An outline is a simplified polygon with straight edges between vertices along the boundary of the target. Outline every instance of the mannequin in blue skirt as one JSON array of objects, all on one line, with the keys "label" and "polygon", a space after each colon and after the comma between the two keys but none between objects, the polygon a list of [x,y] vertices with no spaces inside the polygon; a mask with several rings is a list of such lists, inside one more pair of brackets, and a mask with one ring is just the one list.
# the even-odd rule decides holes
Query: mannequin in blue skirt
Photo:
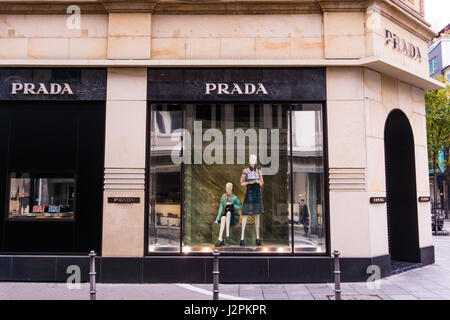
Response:
[{"label": "mannequin in blue skirt", "polygon": [[262,191],[261,189],[264,183],[261,170],[256,168],[257,159],[256,155],[250,155],[249,160],[249,167],[243,170],[240,181],[242,186],[246,186],[247,188],[242,209],[242,213],[243,217],[242,222],[242,229],[240,246],[245,246],[244,236],[247,219],[249,215],[255,215],[256,246],[261,246],[261,241],[259,237],[260,216],[263,212]]}]

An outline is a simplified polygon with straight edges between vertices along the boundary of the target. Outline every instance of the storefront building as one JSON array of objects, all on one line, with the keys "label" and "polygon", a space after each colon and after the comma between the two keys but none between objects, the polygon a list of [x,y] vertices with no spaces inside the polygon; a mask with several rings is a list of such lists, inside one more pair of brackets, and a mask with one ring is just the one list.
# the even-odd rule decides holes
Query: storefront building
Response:
[{"label": "storefront building", "polygon": [[8,281],[66,281],[68,266],[79,265],[86,280],[89,250],[97,251],[98,282],[211,282],[212,250],[220,249],[221,282],[327,282],[332,280],[332,251],[340,251],[343,281],[365,281],[376,270],[383,278],[403,265],[420,267],[434,262],[430,213],[424,92],[442,86],[428,76],[427,43],[434,36],[423,16],[423,1],[399,0],[343,1],[208,1],[199,3],[188,1],[100,1],[65,1],[0,2],[0,198],[0,279]]}]

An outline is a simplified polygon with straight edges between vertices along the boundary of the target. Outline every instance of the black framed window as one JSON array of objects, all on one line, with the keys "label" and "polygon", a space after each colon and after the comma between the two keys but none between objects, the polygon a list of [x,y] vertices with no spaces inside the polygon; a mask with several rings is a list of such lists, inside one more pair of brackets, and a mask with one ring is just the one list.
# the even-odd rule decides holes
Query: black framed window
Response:
[{"label": "black framed window", "polygon": [[322,104],[293,104],[291,111],[291,122],[292,128],[291,133],[290,150],[292,150],[292,188],[291,192],[294,200],[292,203],[293,223],[293,234],[294,248],[295,252],[326,252],[326,222],[324,158],[323,113],[323,108]]},{"label": "black framed window", "polygon": [[174,151],[178,153],[182,152],[179,144],[181,137],[177,130],[183,128],[183,113],[180,105],[163,105],[152,105],[151,114],[151,126],[150,141],[151,149],[150,166],[149,225],[148,243],[150,251],[179,251],[180,245],[181,223],[181,209],[182,179],[181,164],[174,164],[171,160],[171,152]]},{"label": "black framed window", "polygon": [[[148,206],[149,218],[148,253],[164,252],[191,253],[211,252],[217,245],[223,252],[236,253],[326,253],[326,228],[323,117],[323,105],[319,103],[239,103],[171,103],[149,104],[150,120]],[[251,155],[255,155],[257,160],[255,168],[263,181],[259,188],[259,196],[249,200],[247,181]],[[237,199],[231,220],[223,222],[224,204],[232,200]],[[259,208],[254,215],[248,208],[251,201],[258,203]],[[232,183],[232,194],[227,193],[227,186]]]},{"label": "black framed window", "polygon": [[20,173],[12,172],[9,177],[9,188],[10,192],[9,202],[8,219],[46,219],[50,220],[54,219],[58,220],[62,219],[69,220],[73,220],[75,216],[75,175],[50,175],[27,173]]}]

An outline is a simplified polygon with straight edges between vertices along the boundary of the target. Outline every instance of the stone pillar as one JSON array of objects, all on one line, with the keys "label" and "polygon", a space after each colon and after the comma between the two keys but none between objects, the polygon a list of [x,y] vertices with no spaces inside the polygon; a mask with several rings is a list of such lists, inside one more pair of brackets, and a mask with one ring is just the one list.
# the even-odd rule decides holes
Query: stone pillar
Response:
[{"label": "stone pillar", "polygon": [[[388,113],[383,104],[382,83],[382,74],[368,69],[364,69],[364,87],[366,130],[367,160],[367,185],[368,197],[386,197],[386,179],[385,162],[384,139],[384,129]],[[370,243],[370,249],[373,257],[385,255],[389,254],[387,215],[387,203],[368,204]],[[390,96],[396,96],[393,91]],[[394,92],[396,87],[392,86]]]},{"label": "stone pillar", "polygon": [[[108,68],[108,75],[106,117],[104,201],[103,217],[102,256],[127,256],[136,257],[143,256],[144,250],[145,171],[146,149],[146,110],[147,68]],[[140,197],[140,204],[118,204],[108,203],[108,197]]]},{"label": "stone pillar", "polygon": [[363,68],[343,68],[327,68],[327,114],[329,170],[330,204],[330,230],[331,250],[339,250],[343,257],[371,257],[370,247],[369,216],[369,199],[366,186],[366,169],[367,165],[366,150],[366,129],[364,99]]}]

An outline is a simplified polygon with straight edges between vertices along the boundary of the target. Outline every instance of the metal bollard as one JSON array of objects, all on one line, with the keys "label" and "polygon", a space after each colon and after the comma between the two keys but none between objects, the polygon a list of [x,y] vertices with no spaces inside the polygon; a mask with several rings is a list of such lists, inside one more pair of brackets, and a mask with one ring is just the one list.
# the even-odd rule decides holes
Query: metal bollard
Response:
[{"label": "metal bollard", "polygon": [[219,257],[220,253],[219,250],[215,249],[213,253],[213,300],[219,300],[219,273],[220,275],[219,266]]},{"label": "metal bollard", "polygon": [[340,255],[339,251],[335,250],[333,253],[334,259],[334,267],[335,287],[335,300],[341,300],[341,295],[340,276],[341,272],[340,270],[339,255]]},{"label": "metal bollard", "polygon": [[90,278],[90,300],[96,300],[96,278],[95,265],[95,261],[96,253],[93,251],[92,250],[89,254],[90,260],[90,270],[89,274]]}]

